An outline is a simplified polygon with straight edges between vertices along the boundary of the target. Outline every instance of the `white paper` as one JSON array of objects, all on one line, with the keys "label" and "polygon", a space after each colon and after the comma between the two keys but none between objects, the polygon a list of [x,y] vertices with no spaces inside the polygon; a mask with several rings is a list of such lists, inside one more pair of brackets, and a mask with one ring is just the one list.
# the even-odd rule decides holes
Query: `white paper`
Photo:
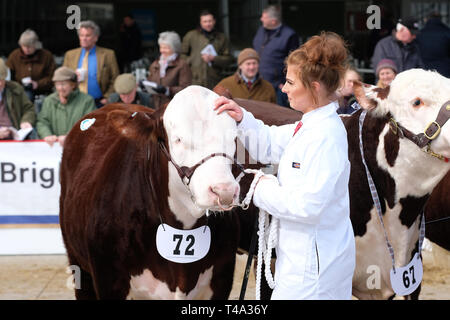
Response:
[{"label": "white paper", "polygon": [[[209,54],[207,55],[217,56],[217,53],[213,45],[211,44],[209,44],[202,49],[201,54]],[[213,64],[210,62],[207,64],[210,66]]]},{"label": "white paper", "polygon": [[23,141],[33,129],[34,128],[28,128],[17,130],[17,129],[13,127],[9,127],[10,130],[12,134],[13,140]]},{"label": "white paper", "polygon": [[156,246],[159,254],[167,260],[178,263],[191,263],[199,260],[206,256],[209,251],[211,240],[211,232],[209,226],[202,226],[198,228],[190,230],[183,230],[174,228],[166,224],[160,224],[157,230],[156,239]]},{"label": "white paper", "polygon": [[159,85],[157,83],[152,81],[145,80],[141,82],[145,87],[147,92],[153,94],[157,94],[157,92],[152,89],[155,88]]},{"label": "white paper", "polygon": [[211,44],[209,44],[202,49],[201,54],[208,54],[213,56],[217,56],[217,53],[213,45]]}]

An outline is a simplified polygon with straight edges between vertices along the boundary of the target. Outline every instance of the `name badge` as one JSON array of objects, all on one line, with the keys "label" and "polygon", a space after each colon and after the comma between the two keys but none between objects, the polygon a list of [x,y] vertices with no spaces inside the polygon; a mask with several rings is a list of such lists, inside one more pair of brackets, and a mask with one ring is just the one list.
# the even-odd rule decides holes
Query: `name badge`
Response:
[{"label": "name badge", "polygon": [[191,230],[176,229],[166,224],[160,224],[157,230],[156,239],[156,245],[158,253],[167,260],[178,263],[191,263],[199,260],[206,256],[209,251],[211,242],[211,232],[209,226],[204,226]]},{"label": "name badge", "polygon": [[399,267],[395,268],[395,274],[393,269],[390,270],[390,278],[392,287],[394,291],[397,295],[403,296],[408,295],[415,291],[420,284],[422,280],[423,276],[423,268],[422,261],[418,253],[416,253],[413,258],[408,265],[403,267]]}]

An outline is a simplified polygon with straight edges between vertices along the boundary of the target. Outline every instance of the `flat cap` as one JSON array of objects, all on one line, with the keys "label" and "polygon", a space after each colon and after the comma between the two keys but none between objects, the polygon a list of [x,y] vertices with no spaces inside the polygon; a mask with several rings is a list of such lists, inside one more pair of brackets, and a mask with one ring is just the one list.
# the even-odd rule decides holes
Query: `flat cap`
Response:
[{"label": "flat cap", "polygon": [[130,73],[124,73],[126,74],[122,74],[117,77],[114,83],[114,87],[115,91],[119,94],[127,94],[131,92],[132,90],[136,88],[136,79],[134,75]]},{"label": "flat cap", "polygon": [[52,80],[53,81],[67,81],[77,82],[77,76],[75,72],[71,69],[67,67],[63,66],[55,70]]}]

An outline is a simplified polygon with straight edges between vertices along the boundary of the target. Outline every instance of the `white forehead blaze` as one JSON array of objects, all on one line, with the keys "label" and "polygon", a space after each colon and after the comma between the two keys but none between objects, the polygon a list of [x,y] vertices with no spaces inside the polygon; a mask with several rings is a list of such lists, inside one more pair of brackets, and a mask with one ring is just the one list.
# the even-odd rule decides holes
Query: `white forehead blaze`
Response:
[{"label": "white forehead blaze", "polygon": [[219,115],[213,110],[214,102],[218,95],[206,88],[198,86],[189,86],[175,95],[167,107],[164,116],[164,126],[168,135],[169,145],[174,160],[179,162],[184,165],[192,165],[207,154],[215,152],[224,152],[232,156],[234,153],[234,140],[236,136],[236,124],[234,120],[225,113]]}]

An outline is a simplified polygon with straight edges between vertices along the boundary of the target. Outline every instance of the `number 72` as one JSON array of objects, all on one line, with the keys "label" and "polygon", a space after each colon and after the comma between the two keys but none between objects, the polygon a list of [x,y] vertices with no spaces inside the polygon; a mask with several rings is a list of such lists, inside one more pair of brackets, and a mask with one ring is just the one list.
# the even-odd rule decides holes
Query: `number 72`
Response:
[{"label": "number 72", "polygon": [[[185,250],[184,255],[189,256],[195,255],[194,254],[194,249],[191,249],[193,246],[195,242],[195,237],[191,234],[186,237],[186,241],[189,242],[189,243]],[[183,235],[181,234],[174,234],[173,237],[173,241],[177,241],[175,249],[173,250],[173,254],[175,255],[179,255],[181,254],[180,247],[183,239]]]}]

